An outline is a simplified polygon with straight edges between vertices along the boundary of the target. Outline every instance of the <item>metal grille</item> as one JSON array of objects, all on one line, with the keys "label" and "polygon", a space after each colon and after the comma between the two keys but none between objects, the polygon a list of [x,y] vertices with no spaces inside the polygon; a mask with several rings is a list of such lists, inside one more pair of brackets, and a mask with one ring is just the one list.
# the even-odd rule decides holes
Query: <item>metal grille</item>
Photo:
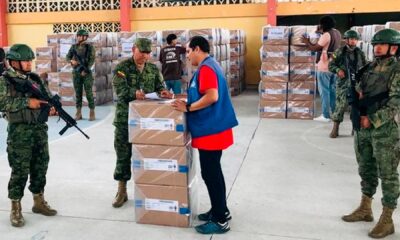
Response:
[{"label": "metal grille", "polygon": [[120,0],[8,0],[8,13],[16,13],[39,12],[52,12],[75,11],[100,10],[112,10],[120,8]]},{"label": "metal grille", "polygon": [[106,22],[104,23],[75,23],[53,24],[53,33],[75,33],[80,29],[85,29],[90,32],[120,32],[120,23],[114,22],[115,23]]}]

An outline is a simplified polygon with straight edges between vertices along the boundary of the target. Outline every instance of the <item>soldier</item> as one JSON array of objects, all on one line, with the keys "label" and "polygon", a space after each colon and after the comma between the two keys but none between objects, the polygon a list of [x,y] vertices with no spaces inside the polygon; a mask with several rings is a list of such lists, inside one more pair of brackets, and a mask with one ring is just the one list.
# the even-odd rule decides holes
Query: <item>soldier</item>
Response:
[{"label": "soldier", "polygon": [[115,117],[114,121],[115,131],[114,147],[117,155],[116,167],[114,173],[114,179],[118,181],[118,191],[112,205],[116,208],[121,207],[127,200],[126,182],[131,179],[131,157],[132,147],[128,140],[128,106],[130,101],[137,100],[145,100],[145,93],[160,92],[162,97],[170,98],[173,95],[165,89],[163,78],[156,65],[147,62],[150,57],[151,49],[151,41],[145,38],[140,38],[136,40],[135,45],[132,49],[133,53],[133,57],[123,61],[117,65],[114,71],[113,86],[118,98]]},{"label": "soldier", "polygon": [[400,67],[395,56],[400,44],[400,33],[392,29],[385,29],[376,33],[373,37],[371,42],[374,48],[374,61],[362,68],[357,75],[360,75],[356,90],[360,98],[357,109],[360,114],[357,120],[354,116],[352,116],[353,126],[355,133],[354,145],[358,164],[358,171],[361,178],[361,187],[362,197],[360,205],[357,209],[350,214],[342,217],[343,221],[350,222],[364,221],[369,222],[373,221],[373,216],[371,208],[371,201],[378,185],[378,178],[380,178],[383,196],[381,200],[383,206],[383,210],[379,220],[373,229],[369,232],[369,236],[373,238],[381,238],[394,233],[394,226],[392,218],[392,214],[397,205],[397,200],[399,196],[399,177],[397,168],[399,163],[398,134],[398,127],[395,121],[395,115],[400,111]]},{"label": "soldier", "polygon": [[72,45],[66,57],[67,61],[71,61],[70,62],[74,69],[73,72],[73,81],[76,97],[76,106],[77,110],[75,118],[77,120],[82,120],[82,100],[83,88],[84,88],[89,105],[90,112],[89,117],[89,121],[95,120],[95,107],[92,89],[93,84],[94,80],[92,74],[91,69],[95,61],[95,48],[91,45],[86,42],[89,34],[86,30],[80,29],[77,33],[77,44]]},{"label": "soldier", "polygon": [[38,117],[42,110],[40,105],[46,103],[33,97],[28,94],[23,92],[9,82],[11,79],[18,79],[24,81],[30,81],[39,87],[43,93],[47,93],[50,97],[50,92],[38,75],[31,73],[31,67],[32,61],[35,57],[31,48],[23,44],[15,44],[10,49],[5,58],[9,61],[10,68],[6,70],[0,80],[0,111],[5,112],[8,123],[7,151],[9,164],[11,168],[11,177],[8,186],[8,196],[11,200],[11,210],[10,219],[12,226],[19,227],[24,226],[24,220],[21,210],[21,201],[29,174],[30,176],[30,182],[29,189],[33,194],[34,203],[32,211],[47,216],[53,216],[57,214],[57,211],[51,208],[44,199],[44,189],[46,182],[46,174],[49,161],[47,117],[45,119]]},{"label": "soldier", "polygon": [[3,48],[0,48],[0,76],[2,72],[6,70],[5,59],[5,52]]},{"label": "soldier", "polygon": [[338,78],[336,85],[336,107],[334,112],[332,116],[332,119],[334,122],[333,128],[330,134],[330,138],[336,138],[339,134],[339,126],[341,122],[343,122],[344,113],[348,105],[347,96],[350,86],[350,78],[349,74],[354,74],[359,69],[366,64],[366,60],[365,55],[360,48],[356,46],[359,39],[359,34],[353,30],[349,30],[344,33],[344,37],[346,45],[336,50],[332,56],[332,60],[329,64],[329,71],[336,74]]}]

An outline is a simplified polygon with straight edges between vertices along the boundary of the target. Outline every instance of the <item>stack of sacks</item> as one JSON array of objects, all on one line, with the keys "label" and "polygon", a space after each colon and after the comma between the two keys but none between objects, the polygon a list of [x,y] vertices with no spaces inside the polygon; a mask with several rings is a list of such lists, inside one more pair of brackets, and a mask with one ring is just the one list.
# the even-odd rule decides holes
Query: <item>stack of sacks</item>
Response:
[{"label": "stack of sacks", "polygon": [[181,112],[173,110],[170,105],[170,101],[155,101],[147,100],[145,101],[134,101],[129,103],[129,140],[132,144],[132,169],[135,185],[135,210],[136,222],[140,223],[184,227],[189,227],[198,208],[196,166],[193,156],[189,137],[186,126],[185,114]]},{"label": "stack of sacks", "polygon": [[[177,46],[179,46],[188,47],[186,46],[189,41],[189,39],[188,30],[163,30],[162,33],[162,47],[166,47],[168,44],[166,39],[169,34],[175,34],[177,37]],[[182,88],[182,92],[186,92],[188,83],[190,81],[188,72],[186,55],[185,54],[181,54],[180,59],[181,59],[182,67],[182,75],[181,79],[182,85],[181,83]],[[161,69],[161,63],[159,63],[160,67],[160,71]]]},{"label": "stack of sacks", "polygon": [[[96,51],[95,64],[91,69],[93,74],[94,80],[93,88],[92,89],[96,105],[100,105],[111,101],[113,97],[111,81],[111,64],[113,60],[117,58],[117,50],[116,33],[90,33],[87,41],[94,46]],[[76,34],[57,34],[55,35],[48,35],[47,38],[48,46],[56,50],[57,58],[56,69],[52,69],[52,72],[48,73],[49,86],[52,93],[60,95],[62,104],[66,106],[75,106],[75,93],[73,85],[73,77],[72,73],[73,69],[70,62],[66,61],[66,56],[70,48],[76,41]],[[37,48],[37,56],[44,53],[43,48]],[[84,91],[83,104],[87,105],[86,93]]]},{"label": "stack of sacks", "polygon": [[244,58],[245,52],[245,34],[243,30],[230,30],[230,67],[229,71],[230,77],[230,83],[231,91],[232,95],[238,95],[244,90],[245,84],[245,71],[244,65],[245,65],[244,61],[245,57]]},{"label": "stack of sacks", "polygon": [[316,33],[317,26],[291,26],[291,42],[290,46],[289,69],[290,69],[289,76],[287,103],[287,118],[294,119],[312,119],[314,114],[314,101],[316,70],[315,60],[316,53],[308,50],[308,49],[302,41],[303,36],[309,37],[312,44],[316,44],[318,42],[320,35]]},{"label": "stack of sacks", "polygon": [[261,118],[286,118],[287,98],[287,89],[289,78],[289,63],[288,65],[290,28],[285,26],[274,27],[270,26],[265,26],[262,30],[262,41],[263,45],[260,50],[260,56],[262,63],[260,73],[261,80],[259,84],[259,93],[260,97],[259,106],[259,113]]}]

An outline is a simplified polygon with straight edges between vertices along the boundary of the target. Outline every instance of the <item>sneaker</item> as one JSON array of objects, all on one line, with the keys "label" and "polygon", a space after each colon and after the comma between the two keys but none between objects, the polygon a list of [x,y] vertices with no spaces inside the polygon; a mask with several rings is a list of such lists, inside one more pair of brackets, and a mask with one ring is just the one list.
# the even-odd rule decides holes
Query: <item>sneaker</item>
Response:
[{"label": "sneaker", "polygon": [[313,120],[321,122],[327,122],[325,123],[331,122],[331,119],[330,118],[326,118],[322,115],[321,115],[318,117],[313,119]]},{"label": "sneaker", "polygon": [[221,234],[229,231],[230,229],[229,222],[227,221],[223,223],[209,221],[205,223],[197,226],[195,228],[196,231],[202,234]]},{"label": "sneaker", "polygon": [[[198,219],[201,221],[210,221],[212,219],[212,215],[211,208],[208,212],[204,213],[198,215]],[[227,221],[231,220],[232,218],[229,211],[228,211],[226,212],[225,213],[225,217]]]}]

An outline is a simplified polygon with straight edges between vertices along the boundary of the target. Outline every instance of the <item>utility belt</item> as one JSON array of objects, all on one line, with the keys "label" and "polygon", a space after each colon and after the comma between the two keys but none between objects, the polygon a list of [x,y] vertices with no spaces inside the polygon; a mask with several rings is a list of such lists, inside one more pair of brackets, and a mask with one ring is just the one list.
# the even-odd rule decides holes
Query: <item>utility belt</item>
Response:
[{"label": "utility belt", "polygon": [[48,107],[44,107],[40,109],[25,109],[15,112],[9,112],[5,113],[4,118],[10,123],[20,123],[33,124],[37,124],[46,123],[48,120],[48,116],[50,108]]}]

